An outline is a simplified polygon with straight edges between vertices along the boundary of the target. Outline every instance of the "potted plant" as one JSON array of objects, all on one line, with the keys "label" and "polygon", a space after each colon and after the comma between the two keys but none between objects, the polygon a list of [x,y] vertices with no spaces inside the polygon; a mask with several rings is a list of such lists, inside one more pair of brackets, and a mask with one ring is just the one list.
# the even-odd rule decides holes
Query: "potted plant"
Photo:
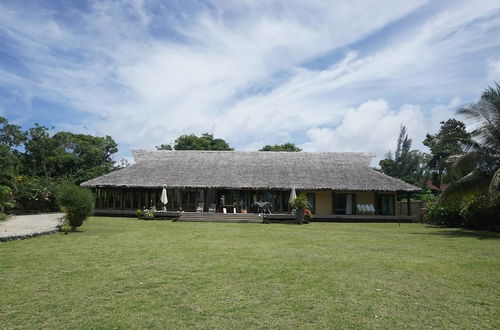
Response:
[{"label": "potted plant", "polygon": [[303,194],[301,194],[292,201],[291,205],[292,209],[296,210],[296,215],[297,223],[299,224],[303,224],[304,218],[304,210],[309,208],[310,206],[306,196]]}]

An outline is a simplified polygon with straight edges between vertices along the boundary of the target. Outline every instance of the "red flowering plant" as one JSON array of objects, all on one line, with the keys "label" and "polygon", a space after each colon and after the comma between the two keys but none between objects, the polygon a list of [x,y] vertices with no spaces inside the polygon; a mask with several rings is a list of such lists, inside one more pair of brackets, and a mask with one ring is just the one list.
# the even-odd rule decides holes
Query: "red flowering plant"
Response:
[{"label": "red flowering plant", "polygon": [[312,218],[312,211],[309,209],[305,209],[304,212],[304,222],[309,223]]}]

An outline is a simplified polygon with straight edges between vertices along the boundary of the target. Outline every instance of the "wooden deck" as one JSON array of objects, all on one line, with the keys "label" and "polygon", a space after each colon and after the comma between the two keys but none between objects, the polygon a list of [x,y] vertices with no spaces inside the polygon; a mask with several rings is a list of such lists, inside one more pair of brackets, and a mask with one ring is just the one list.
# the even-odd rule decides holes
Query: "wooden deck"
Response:
[{"label": "wooden deck", "polygon": [[[289,214],[263,214],[261,215],[253,213],[244,214],[240,213],[229,213],[225,214],[221,213],[209,213],[169,211],[154,211],[155,219],[163,219],[176,221],[197,222],[228,222],[251,223],[260,223],[264,222],[275,223],[291,223],[295,222],[295,215]],[[401,215],[395,216],[373,215],[314,215],[311,222],[418,222],[418,216],[405,216]],[[94,214],[98,216],[109,216],[132,217],[136,217],[135,210],[129,210],[95,209]]]}]

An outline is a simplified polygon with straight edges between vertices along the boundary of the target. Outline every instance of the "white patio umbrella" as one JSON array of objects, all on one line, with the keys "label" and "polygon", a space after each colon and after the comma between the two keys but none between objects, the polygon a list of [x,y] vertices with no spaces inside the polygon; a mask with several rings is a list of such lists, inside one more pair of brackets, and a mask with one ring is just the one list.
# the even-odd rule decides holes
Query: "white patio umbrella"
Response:
[{"label": "white patio umbrella", "polygon": [[295,200],[293,199],[297,198],[296,192],[295,188],[292,188],[289,200],[289,204],[290,204]]},{"label": "white patio umbrella", "polygon": [[163,187],[160,200],[164,206],[164,210],[166,210],[166,205],[168,202],[166,187]]}]

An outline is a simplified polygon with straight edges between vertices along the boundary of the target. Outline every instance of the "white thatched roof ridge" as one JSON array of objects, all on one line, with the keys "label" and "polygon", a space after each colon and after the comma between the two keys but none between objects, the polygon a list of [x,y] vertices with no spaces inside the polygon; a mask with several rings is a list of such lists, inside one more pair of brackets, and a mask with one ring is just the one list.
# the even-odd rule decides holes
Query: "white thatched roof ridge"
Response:
[{"label": "white thatched roof ridge", "polygon": [[370,167],[371,154],[355,152],[261,152],[227,151],[160,151],[134,150],[134,156],[136,163],[128,167],[82,183],[86,187],[135,187],[202,188],[255,189],[324,189],[359,191],[419,191],[419,188],[376,171]]}]

